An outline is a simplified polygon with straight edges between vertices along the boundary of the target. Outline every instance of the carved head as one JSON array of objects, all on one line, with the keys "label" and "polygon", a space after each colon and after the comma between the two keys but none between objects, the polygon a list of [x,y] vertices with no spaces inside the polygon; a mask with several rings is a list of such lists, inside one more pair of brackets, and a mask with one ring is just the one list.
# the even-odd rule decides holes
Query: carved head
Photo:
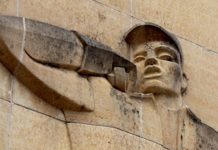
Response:
[{"label": "carved head", "polygon": [[125,39],[129,46],[130,52],[130,58],[132,62],[136,65],[137,71],[137,75],[136,86],[135,88],[136,92],[145,93],[162,94],[179,95],[183,92],[186,87],[186,78],[183,72],[183,55],[179,44],[176,38],[171,34],[162,28],[156,25],[152,24],[147,24],[145,25],[137,26],[130,31],[127,35]]}]

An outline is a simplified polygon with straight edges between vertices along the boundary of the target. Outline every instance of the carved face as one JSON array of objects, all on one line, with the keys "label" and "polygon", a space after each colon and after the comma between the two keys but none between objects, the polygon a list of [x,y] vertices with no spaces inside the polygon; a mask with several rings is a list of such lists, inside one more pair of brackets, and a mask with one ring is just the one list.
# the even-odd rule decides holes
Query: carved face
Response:
[{"label": "carved face", "polygon": [[180,62],[180,56],[177,50],[171,45],[165,42],[158,42],[154,41],[156,42],[149,42],[145,44],[138,45],[138,46],[134,48],[133,55],[133,60],[136,65],[137,69],[137,84],[136,82],[137,91],[144,93],[165,94],[175,94],[177,95],[181,93],[182,81],[183,77],[182,70]]}]

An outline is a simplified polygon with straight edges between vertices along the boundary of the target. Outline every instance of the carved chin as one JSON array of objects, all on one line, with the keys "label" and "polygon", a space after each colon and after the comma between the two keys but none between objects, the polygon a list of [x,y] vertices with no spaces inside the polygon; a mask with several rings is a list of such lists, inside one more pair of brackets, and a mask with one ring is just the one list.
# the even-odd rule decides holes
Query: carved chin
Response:
[{"label": "carved chin", "polygon": [[160,94],[169,94],[178,95],[178,92],[177,88],[169,86],[170,85],[166,84],[159,80],[149,80],[151,81],[146,81],[142,86],[141,84],[141,89],[139,90],[143,93],[147,93]]}]

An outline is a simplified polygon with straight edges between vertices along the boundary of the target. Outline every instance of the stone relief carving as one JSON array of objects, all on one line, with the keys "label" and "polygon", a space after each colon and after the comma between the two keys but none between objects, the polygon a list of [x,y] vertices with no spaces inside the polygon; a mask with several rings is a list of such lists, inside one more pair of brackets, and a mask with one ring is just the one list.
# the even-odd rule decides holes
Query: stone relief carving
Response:
[{"label": "stone relief carving", "polygon": [[[187,128],[197,128],[196,133],[202,126],[198,127],[200,121],[187,107],[182,100],[182,96],[185,92],[187,87],[187,78],[183,71],[183,63],[184,59],[180,45],[176,38],[160,26],[150,23],[132,28],[124,37],[125,41],[128,46],[130,55],[129,60],[117,54],[109,47],[93,40],[75,31],[68,31],[58,27],[24,18],[4,16],[0,16],[0,60],[11,72],[37,95],[43,99],[61,109],[67,110],[67,120],[82,123],[104,125],[116,128],[149,140],[162,146],[167,149],[180,149],[189,147],[189,141],[188,143],[185,135]],[[197,127],[190,126],[190,122],[198,122]],[[89,82],[86,77],[90,77]],[[202,136],[204,132],[199,132]]]},{"label": "stone relief carving", "polygon": [[[73,88],[73,84],[88,84],[85,78],[79,78],[81,77],[74,72],[85,75],[108,76],[113,85],[123,91],[125,91],[125,86],[126,80],[123,80],[123,75],[125,76],[135,69],[135,65],[128,60],[114,53],[109,47],[88,38],[74,31],[70,32],[61,28],[28,19],[16,17],[0,16],[0,23],[1,29],[0,36],[1,54],[0,58],[2,63],[16,76],[30,88],[35,93],[52,104],[60,108],[79,110],[83,109],[89,111],[94,109],[91,93],[88,88],[78,91],[80,95],[89,95],[86,97],[76,97],[74,93],[76,86]],[[116,74],[123,73],[117,81],[112,74],[114,69]],[[72,81],[69,76],[74,76],[74,79],[79,81]],[[135,76],[130,76],[130,79],[134,80]],[[15,37],[10,37],[12,33]],[[60,79],[60,81],[56,81],[56,79]],[[58,82],[62,85],[57,85]],[[80,93],[86,91],[86,93]]]}]

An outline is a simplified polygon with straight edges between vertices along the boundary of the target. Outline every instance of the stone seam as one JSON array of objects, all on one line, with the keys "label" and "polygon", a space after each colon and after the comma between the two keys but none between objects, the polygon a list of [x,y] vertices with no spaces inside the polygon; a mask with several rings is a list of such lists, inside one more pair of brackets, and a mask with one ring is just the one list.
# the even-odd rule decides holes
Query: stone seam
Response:
[{"label": "stone seam", "polygon": [[52,116],[44,113],[30,108],[17,103],[13,103],[16,105],[24,108],[31,111],[41,114],[54,119],[58,121],[64,122],[65,124],[66,121]]},{"label": "stone seam", "polygon": [[9,94],[11,94],[10,97],[10,111],[8,120],[9,124],[8,131],[8,139],[9,137],[8,141],[7,150],[10,150],[11,142],[12,129],[13,117],[13,103],[14,105],[13,100],[13,89],[14,85],[13,87],[14,83],[14,79],[15,81],[14,76],[10,75],[11,77],[11,88],[10,86],[11,90],[10,88],[11,93]]},{"label": "stone seam", "polygon": [[68,138],[70,146],[70,150],[73,150],[71,138],[71,136],[68,124],[66,121],[66,116],[64,111],[62,110],[61,110],[64,116],[65,122],[64,122],[66,127],[67,133]]},{"label": "stone seam", "polygon": [[72,123],[73,124],[79,124],[93,126],[100,127],[104,127],[109,128],[116,129],[131,135],[138,137],[150,142],[154,143],[163,147],[164,149],[169,150],[170,150],[170,149],[166,147],[162,144],[147,138],[137,135],[127,131],[121,129],[116,127],[104,125],[93,124],[83,123],[79,122],[67,121],[68,124]]},{"label": "stone seam", "polygon": [[[170,149],[164,146],[164,145],[150,139],[145,138],[138,135],[136,135],[127,131],[123,130],[122,129],[111,126],[102,125],[90,124],[77,122],[67,121],[62,120],[49,115],[35,110],[29,108],[25,106],[23,106],[19,104],[13,103],[15,105],[31,111],[51,118],[64,123],[68,126],[65,127],[67,127],[67,131],[69,135],[69,139],[70,137],[70,136],[68,124],[72,123],[73,124],[80,124],[94,126],[101,127],[105,127],[119,130],[128,134],[130,134],[137,137],[141,138],[147,141],[149,141],[158,145],[162,146],[164,149],[169,150],[170,150]],[[65,113],[64,116],[65,118]],[[70,149],[72,150],[72,148]]]}]

